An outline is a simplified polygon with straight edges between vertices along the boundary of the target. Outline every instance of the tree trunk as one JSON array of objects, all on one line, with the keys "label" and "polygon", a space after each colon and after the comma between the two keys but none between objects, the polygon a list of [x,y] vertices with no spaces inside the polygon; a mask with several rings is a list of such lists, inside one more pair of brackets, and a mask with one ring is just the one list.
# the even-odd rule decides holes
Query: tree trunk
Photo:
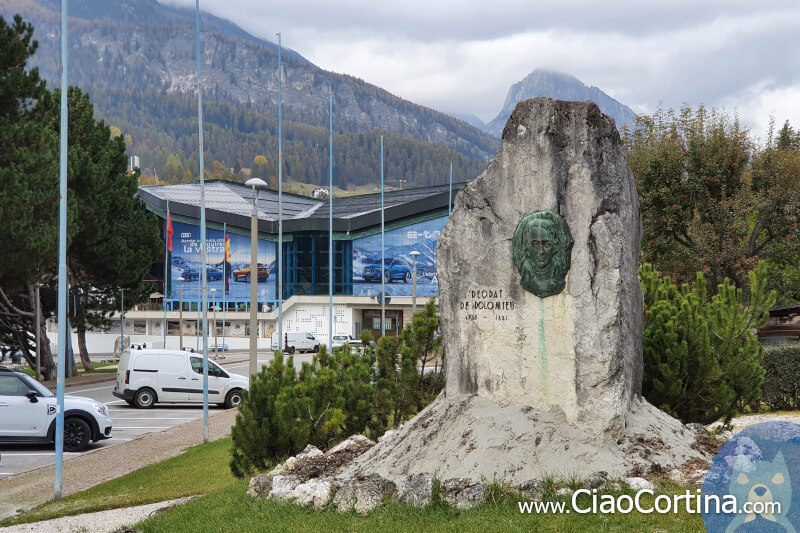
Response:
[{"label": "tree trunk", "polygon": [[77,327],[77,333],[78,341],[80,358],[84,371],[90,370],[94,370],[93,365],[90,359],[86,345],[85,328],[83,327]]},{"label": "tree trunk", "polygon": [[75,361],[75,355],[74,348],[71,341],[71,331],[69,328],[67,331],[67,335],[69,339],[66,346],[67,350],[65,354],[66,361],[66,365],[69,365],[69,372],[66,372],[67,367],[65,365],[65,375],[72,377],[74,377],[78,375],[77,365]]},{"label": "tree trunk", "polygon": [[41,324],[40,339],[40,346],[41,368],[42,375],[45,380],[53,380],[57,378],[56,366],[51,349],[51,345],[47,335],[45,321],[43,320]]}]

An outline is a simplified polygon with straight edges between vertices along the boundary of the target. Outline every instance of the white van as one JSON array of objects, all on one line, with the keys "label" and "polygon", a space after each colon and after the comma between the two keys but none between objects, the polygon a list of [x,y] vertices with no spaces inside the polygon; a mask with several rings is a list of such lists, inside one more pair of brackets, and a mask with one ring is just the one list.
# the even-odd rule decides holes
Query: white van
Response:
[{"label": "white van", "polygon": [[[156,403],[166,403],[203,402],[203,393],[202,354],[176,350],[139,349],[124,351],[120,359],[116,384],[113,395],[139,408],[151,408]],[[248,388],[248,377],[229,373],[211,361],[208,361],[208,401],[230,408],[238,406],[242,400],[241,390]]]},{"label": "white van", "polygon": [[292,354],[296,352],[317,352],[319,349],[319,342],[313,334],[306,332],[284,332],[284,338],[283,347],[278,341],[278,331],[272,333],[271,344],[273,350],[283,349],[284,351]]}]

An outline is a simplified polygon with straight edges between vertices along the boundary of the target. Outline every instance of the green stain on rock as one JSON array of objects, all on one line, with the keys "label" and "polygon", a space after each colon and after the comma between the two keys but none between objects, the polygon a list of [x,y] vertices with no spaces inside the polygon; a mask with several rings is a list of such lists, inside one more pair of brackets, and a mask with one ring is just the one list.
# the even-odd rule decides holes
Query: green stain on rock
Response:
[{"label": "green stain on rock", "polygon": [[538,353],[540,362],[541,378],[543,387],[546,386],[548,374],[547,354],[544,318],[544,299],[539,297],[540,305],[540,309],[538,329]]}]

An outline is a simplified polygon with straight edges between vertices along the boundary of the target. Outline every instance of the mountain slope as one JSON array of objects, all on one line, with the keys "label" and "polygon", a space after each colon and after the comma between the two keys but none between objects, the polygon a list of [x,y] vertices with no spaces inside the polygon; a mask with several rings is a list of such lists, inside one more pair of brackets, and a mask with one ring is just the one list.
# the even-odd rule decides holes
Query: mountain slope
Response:
[{"label": "mountain slope", "polygon": [[595,102],[602,112],[612,117],[615,121],[617,128],[621,129],[624,125],[632,126],[636,114],[632,109],[615,100],[598,88],[587,86],[572,75],[546,70],[536,69],[522,80],[512,85],[507,95],[503,108],[497,116],[487,124],[486,130],[497,137],[502,135],[503,128],[518,102],[525,99],[543,96],[570,101],[579,101],[590,100]]},{"label": "mountain slope", "polygon": [[[192,11],[164,6],[152,0],[70,0],[69,84],[79,86],[94,96],[132,91],[154,101],[152,106],[145,106],[140,115],[126,116],[125,120],[135,141],[157,117],[147,116],[161,107],[154,102],[168,95],[194,95],[197,86],[196,71],[194,15]],[[328,96],[334,94],[334,128],[344,133],[366,134],[379,129],[398,136],[440,144],[477,162],[486,162],[495,155],[499,142],[489,134],[450,116],[402,99],[355,77],[323,71],[293,51],[283,49],[283,91],[284,119],[311,126],[328,127]],[[204,102],[232,105],[254,114],[276,109],[278,87],[277,66],[277,46],[253,37],[229,22],[202,14],[201,27]],[[33,23],[40,46],[31,63],[53,87],[60,83],[60,3],[56,0],[4,0],[0,6],[0,15],[9,18],[17,12]],[[235,159],[247,163],[266,149],[261,152],[213,153],[223,166],[233,168]],[[97,111],[112,125],[122,118],[115,107],[119,100],[108,101],[103,97]],[[186,126],[179,133],[190,138],[195,114],[182,109],[182,115],[168,118]],[[166,163],[166,155],[160,154],[149,166],[159,169]],[[221,123],[219,127],[228,128],[237,136],[238,125]],[[183,146],[186,157],[191,153],[191,145]],[[148,139],[138,139],[146,147]]]}]

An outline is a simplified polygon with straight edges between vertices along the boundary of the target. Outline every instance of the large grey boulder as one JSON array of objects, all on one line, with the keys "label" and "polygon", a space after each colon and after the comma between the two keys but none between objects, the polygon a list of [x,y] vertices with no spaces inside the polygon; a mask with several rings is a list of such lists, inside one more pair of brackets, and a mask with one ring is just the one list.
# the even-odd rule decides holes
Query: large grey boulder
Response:
[{"label": "large grey boulder", "polygon": [[434,476],[428,473],[412,473],[397,480],[397,493],[399,501],[415,507],[424,507],[431,503],[434,482]]},{"label": "large grey boulder", "polygon": [[486,483],[465,478],[453,478],[442,481],[441,485],[441,493],[444,500],[457,508],[462,510],[471,508],[486,501],[488,494],[488,487]]},{"label": "large grey boulder", "polygon": [[395,497],[397,493],[397,488],[395,483],[377,474],[352,478],[341,482],[332,502],[338,511],[343,512],[354,510],[360,515],[371,511],[383,504],[384,500]]},{"label": "large grey boulder", "polygon": [[[505,127],[500,151],[484,173],[460,191],[449,221],[438,241],[437,255],[441,313],[447,362],[446,395],[476,394],[499,404],[516,404],[546,411],[557,406],[564,412],[567,422],[615,441],[623,435],[630,402],[641,392],[641,362],[642,295],[637,275],[641,231],[635,185],[615,123],[591,102],[563,102],[544,97],[520,102]],[[520,286],[520,274],[512,260],[512,237],[522,218],[540,211],[552,211],[565,219],[574,242],[565,288],[559,294],[541,298]]]}]

